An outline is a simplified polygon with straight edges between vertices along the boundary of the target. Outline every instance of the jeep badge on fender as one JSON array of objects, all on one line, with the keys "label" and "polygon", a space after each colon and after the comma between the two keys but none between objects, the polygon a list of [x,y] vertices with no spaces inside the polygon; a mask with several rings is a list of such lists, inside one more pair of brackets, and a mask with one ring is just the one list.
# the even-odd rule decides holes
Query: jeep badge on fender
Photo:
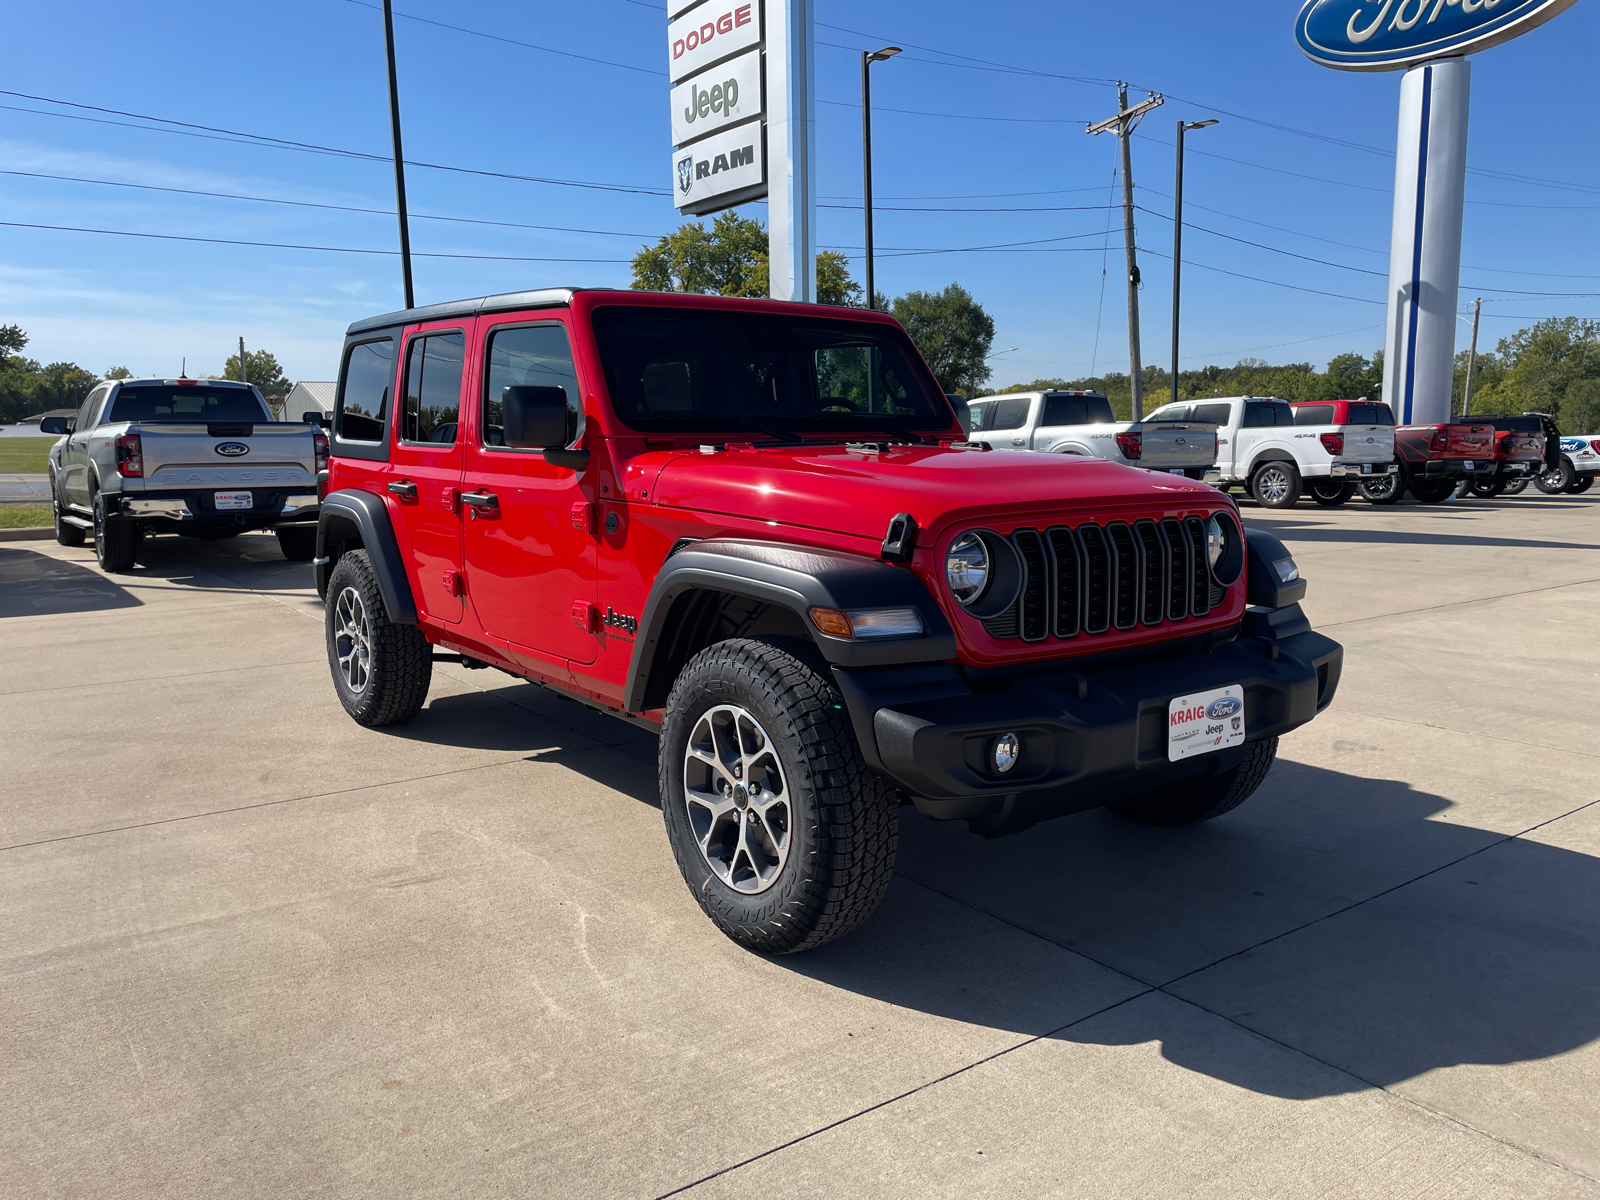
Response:
[{"label": "jeep badge on fender", "polygon": [[[435,657],[495,668],[659,733],[658,778],[666,835],[691,897],[728,937],[763,954],[808,950],[848,933],[873,913],[891,881],[901,803],[992,837],[1102,804],[1133,820],[1171,826],[1218,817],[1245,801],[1269,774],[1280,735],[1315,718],[1336,695],[1343,650],[1313,629],[1298,605],[1307,586],[1281,542],[1244,526],[1230,496],[1195,480],[1096,457],[1039,454],[967,443],[955,410],[904,330],[883,312],[752,299],[554,288],[375,316],[348,327],[315,567],[332,685],[348,714],[368,727],[422,719]],[[456,370],[406,373],[419,361],[458,363]],[[710,24],[728,5],[694,8]]]}]

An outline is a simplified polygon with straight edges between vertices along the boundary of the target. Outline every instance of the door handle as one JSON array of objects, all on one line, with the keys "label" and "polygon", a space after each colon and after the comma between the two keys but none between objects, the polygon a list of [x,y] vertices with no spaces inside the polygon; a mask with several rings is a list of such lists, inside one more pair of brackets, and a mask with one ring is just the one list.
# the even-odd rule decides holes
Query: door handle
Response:
[{"label": "door handle", "polygon": [[490,492],[462,492],[459,498],[461,502],[475,509],[489,510],[499,508],[497,494]]},{"label": "door handle", "polygon": [[418,495],[418,488],[416,484],[408,481],[390,482],[387,486],[388,492],[398,497],[404,502],[416,503]]}]

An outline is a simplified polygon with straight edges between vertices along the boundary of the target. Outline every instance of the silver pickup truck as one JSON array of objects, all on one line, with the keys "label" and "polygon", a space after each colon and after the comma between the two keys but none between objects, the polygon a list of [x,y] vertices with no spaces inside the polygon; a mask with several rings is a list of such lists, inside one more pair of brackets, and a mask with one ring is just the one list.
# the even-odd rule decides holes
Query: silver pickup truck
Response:
[{"label": "silver pickup truck", "polygon": [[180,378],[106,381],[94,388],[74,417],[46,418],[40,432],[65,435],[50,449],[49,468],[57,541],[66,546],[81,546],[91,532],[101,568],[113,572],[130,570],[146,532],[169,532],[212,540],[255,529],[274,529],[286,559],[307,562],[314,556],[319,503],[316,474],[327,466],[327,435],[310,423],[276,423],[256,388],[237,382]]},{"label": "silver pickup truck", "polygon": [[1103,458],[1131,466],[1186,475],[1195,480],[1205,480],[1216,459],[1217,444],[1214,424],[1178,420],[1117,422],[1110,402],[1103,394],[1081,391],[1041,391],[999,394],[971,400],[971,440],[985,442],[995,449],[1020,449]]}]

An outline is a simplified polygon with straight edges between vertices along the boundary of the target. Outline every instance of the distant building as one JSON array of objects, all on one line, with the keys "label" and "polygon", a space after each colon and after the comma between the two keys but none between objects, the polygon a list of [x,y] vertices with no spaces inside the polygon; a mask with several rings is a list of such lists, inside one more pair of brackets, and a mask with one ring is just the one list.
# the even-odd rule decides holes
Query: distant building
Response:
[{"label": "distant building", "polygon": [[303,381],[296,383],[283,404],[283,418],[290,421],[298,421],[303,413],[310,411],[319,411],[330,418],[333,411],[336,386],[335,381]]},{"label": "distant building", "polygon": [[36,426],[44,419],[50,417],[75,417],[79,409],[75,408],[67,408],[55,409],[27,416],[17,423]]}]

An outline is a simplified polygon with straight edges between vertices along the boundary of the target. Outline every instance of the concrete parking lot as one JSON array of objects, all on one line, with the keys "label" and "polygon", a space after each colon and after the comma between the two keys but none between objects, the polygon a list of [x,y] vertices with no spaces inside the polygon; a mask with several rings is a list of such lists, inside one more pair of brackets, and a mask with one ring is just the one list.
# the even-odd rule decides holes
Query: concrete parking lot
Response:
[{"label": "concrete parking lot", "polygon": [[212,545],[157,539],[131,575],[103,576],[89,552],[42,542],[0,545],[0,1196],[780,1197],[1600,1197],[1600,637],[1600,498],[1524,496],[1507,500],[1244,514],[1288,541],[1311,584],[1306,609],[1348,651],[1344,681],[1330,713],[1287,738],[1266,786],[1238,812],[1199,828],[1159,831],[1094,811],[992,842],[904,811],[898,878],[869,926],[811,955],[767,960],[736,949],[704,919],[683,886],[662,833],[650,736],[494,672],[439,668],[428,708],[409,726],[368,732],[346,718],[329,684],[308,568],[284,563],[269,535]]}]

